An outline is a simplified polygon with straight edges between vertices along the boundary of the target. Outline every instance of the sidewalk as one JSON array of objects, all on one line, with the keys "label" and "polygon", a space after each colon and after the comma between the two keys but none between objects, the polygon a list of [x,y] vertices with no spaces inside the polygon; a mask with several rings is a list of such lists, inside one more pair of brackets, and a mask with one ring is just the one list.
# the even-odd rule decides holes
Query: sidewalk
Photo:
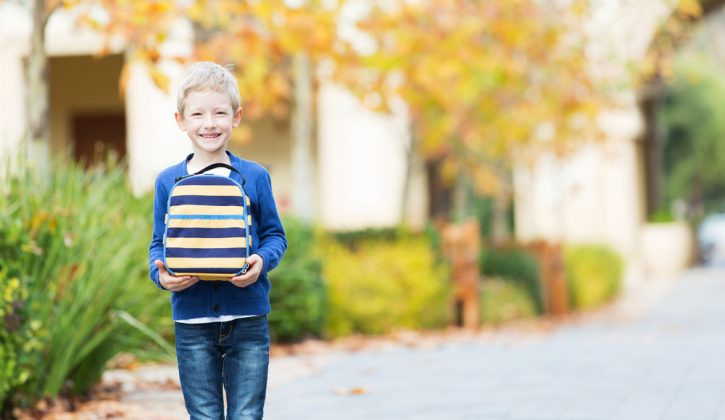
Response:
[{"label": "sidewalk", "polygon": [[[697,269],[687,272],[674,282],[649,282],[605,310],[559,323],[528,324],[470,334],[462,332],[434,335],[407,334],[390,340],[374,340],[357,352],[335,345],[325,347],[325,351],[291,356],[272,357],[265,419],[393,419],[606,420],[725,420],[725,270]],[[185,416],[179,389],[175,389],[176,370],[171,366],[142,369],[132,374],[145,386],[125,390],[122,403],[136,407],[139,418],[176,419]],[[160,388],[153,383],[170,385],[170,389]],[[111,372],[107,380],[124,372]]]}]

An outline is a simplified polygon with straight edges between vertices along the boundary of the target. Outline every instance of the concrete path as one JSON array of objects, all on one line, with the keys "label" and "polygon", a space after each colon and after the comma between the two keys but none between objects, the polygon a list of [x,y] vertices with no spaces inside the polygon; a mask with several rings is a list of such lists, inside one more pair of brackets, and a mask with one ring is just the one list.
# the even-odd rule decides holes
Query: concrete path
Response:
[{"label": "concrete path", "polygon": [[266,413],[268,419],[399,419],[596,420],[725,420],[725,271],[699,269],[687,272],[675,282],[651,282],[638,292],[632,294],[609,310],[549,331],[509,330],[456,339],[424,349],[398,346],[346,355],[306,376],[270,388]]},{"label": "concrete path", "polygon": [[[725,420],[725,270],[698,269],[687,272],[675,281],[651,281],[634,290],[605,310],[563,322],[540,322],[471,334],[462,332],[430,335],[405,334],[391,340],[375,340],[355,352],[338,345],[306,355],[272,357],[265,419],[370,419],[623,420]],[[123,402],[137,407],[139,418],[168,419],[184,418],[184,412],[174,366],[135,371],[133,376],[144,379],[126,390]],[[153,383],[169,385],[166,390],[153,387]]]}]

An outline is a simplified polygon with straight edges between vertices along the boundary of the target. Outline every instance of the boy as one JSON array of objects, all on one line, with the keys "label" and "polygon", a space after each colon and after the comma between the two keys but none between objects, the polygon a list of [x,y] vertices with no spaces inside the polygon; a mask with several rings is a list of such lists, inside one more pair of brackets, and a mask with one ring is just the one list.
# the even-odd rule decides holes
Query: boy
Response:
[{"label": "boy", "polygon": [[[193,146],[193,153],[181,162],[164,170],[156,179],[153,236],[149,250],[150,276],[159,288],[171,291],[172,313],[175,326],[177,356],[181,385],[186,407],[192,419],[225,419],[222,386],[227,396],[227,419],[258,419],[263,417],[269,359],[269,339],[267,317],[270,307],[268,293],[271,285],[266,274],[277,266],[288,246],[273,198],[269,174],[261,165],[240,158],[226,150],[232,129],[241,123],[242,111],[237,83],[230,71],[214,62],[200,62],[193,64],[178,90],[176,120],[179,128],[187,134]],[[252,246],[248,272],[227,281],[203,281],[191,276],[173,277],[162,262],[166,206],[169,193],[177,177],[191,174],[213,163],[227,163],[240,172],[218,167],[210,173],[230,177],[243,186],[251,202],[252,230]]]}]

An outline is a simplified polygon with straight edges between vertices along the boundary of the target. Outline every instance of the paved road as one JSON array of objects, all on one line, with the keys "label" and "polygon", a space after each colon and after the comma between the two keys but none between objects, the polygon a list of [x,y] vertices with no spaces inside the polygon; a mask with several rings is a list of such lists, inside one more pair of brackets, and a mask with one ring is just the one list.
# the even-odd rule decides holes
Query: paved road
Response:
[{"label": "paved road", "polygon": [[651,282],[645,285],[652,293],[634,293],[607,311],[548,330],[517,329],[453,338],[447,342],[429,343],[420,348],[396,344],[354,353],[337,353],[332,355],[274,359],[272,363],[266,418],[271,420],[292,419],[377,419],[618,420],[725,420],[725,270],[698,269],[687,272],[674,282]]},{"label": "paved road", "polygon": [[[360,351],[352,352],[334,346],[308,355],[272,357],[266,418],[271,420],[302,419],[385,419],[575,420],[725,420],[725,269],[697,269],[686,272],[675,281],[651,281],[632,291],[608,309],[546,328],[512,327],[474,334],[410,335],[391,341],[378,341]],[[110,372],[106,380],[127,376],[123,382],[127,387],[122,403],[126,418],[177,419],[185,417],[181,393],[174,385],[178,380],[175,366],[156,366],[133,371]]]}]

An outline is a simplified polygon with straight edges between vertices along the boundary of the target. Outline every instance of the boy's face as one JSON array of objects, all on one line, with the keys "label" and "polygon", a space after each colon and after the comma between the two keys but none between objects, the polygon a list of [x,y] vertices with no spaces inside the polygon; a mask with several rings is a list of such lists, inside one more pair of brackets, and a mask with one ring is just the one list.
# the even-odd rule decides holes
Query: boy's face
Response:
[{"label": "boy's face", "polygon": [[211,154],[225,150],[233,128],[238,126],[242,117],[242,108],[232,109],[230,97],[227,93],[211,90],[202,91],[191,91],[187,93],[184,115],[175,114],[176,120],[180,129],[186,132],[191,141],[195,153],[207,152]]}]

